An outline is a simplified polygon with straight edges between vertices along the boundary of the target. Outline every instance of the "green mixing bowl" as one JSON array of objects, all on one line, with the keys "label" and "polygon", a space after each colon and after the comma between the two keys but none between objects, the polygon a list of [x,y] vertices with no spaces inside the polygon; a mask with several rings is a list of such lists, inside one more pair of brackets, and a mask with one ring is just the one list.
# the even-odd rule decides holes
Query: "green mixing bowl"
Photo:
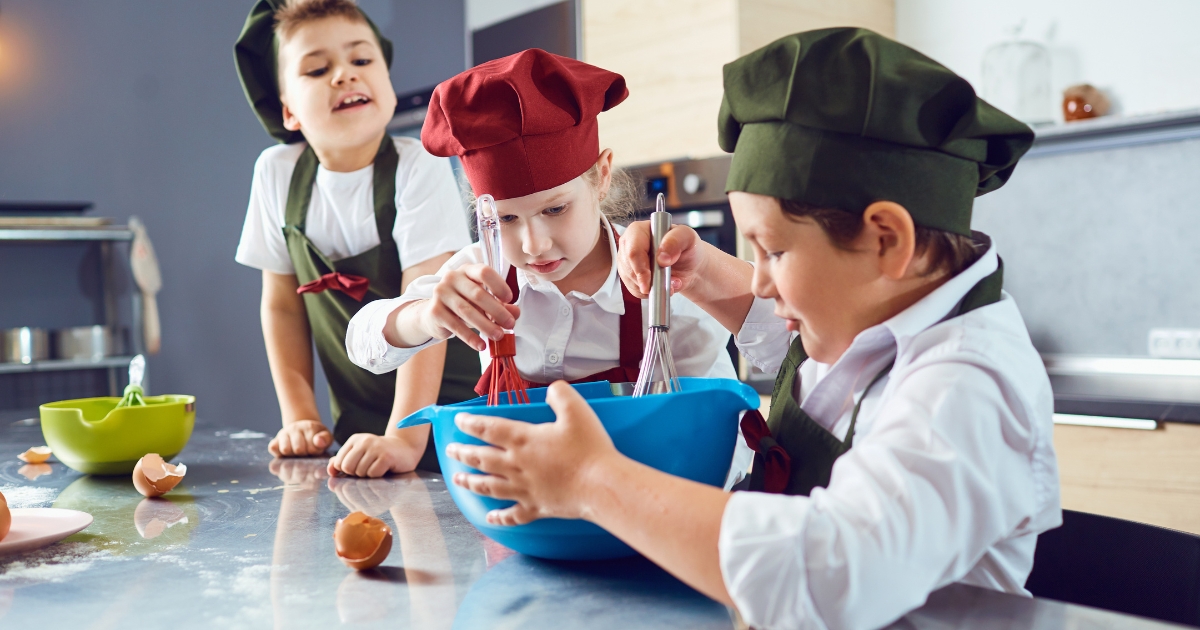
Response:
[{"label": "green mixing bowl", "polygon": [[41,426],[45,440],[58,460],[73,469],[86,474],[114,475],[131,473],[138,460],[148,453],[158,453],[166,460],[172,459],[184,448],[193,430],[195,415],[195,397],[183,395],[145,396],[146,405],[116,408],[121,399],[116,397],[85,398],[40,405]]}]

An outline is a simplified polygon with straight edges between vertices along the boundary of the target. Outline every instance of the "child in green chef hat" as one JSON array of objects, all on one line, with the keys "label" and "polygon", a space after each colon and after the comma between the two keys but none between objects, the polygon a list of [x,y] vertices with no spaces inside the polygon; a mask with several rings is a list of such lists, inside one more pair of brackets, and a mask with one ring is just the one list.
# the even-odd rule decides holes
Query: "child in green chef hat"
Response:
[{"label": "child in green chef hat", "polygon": [[[673,268],[673,287],[732,330],[742,352],[764,370],[778,372],[769,419],[748,412],[741,427],[756,455],[749,492],[728,493],[653,470],[618,453],[587,403],[563,382],[552,385],[547,397],[558,422],[537,425],[463,413],[457,420],[462,430],[495,446],[448,445],[449,455],[490,475],[456,475],[454,483],[486,496],[515,500],[517,505],[488,514],[492,524],[518,524],[545,517],[581,518],[596,522],[689,584],[736,609],[753,628],[863,628],[883,626],[920,605],[934,589],[957,582],[1023,595],[1038,534],[1061,524],[1056,460],[1052,444],[1052,395],[1048,378],[1012,297],[1002,291],[1002,264],[988,237],[969,228],[974,197],[1001,188],[1032,141],[1032,130],[977,97],[967,81],[906,46],[864,29],[836,28],[789,35],[727,65],[718,128],[721,147],[733,154],[727,189],[736,222],[756,256],[754,266],[707,246],[689,227],[677,226],[665,237],[658,261]],[[635,223],[621,240],[621,276],[644,294],[649,284],[648,226]]]},{"label": "child in green chef hat", "polygon": [[[321,455],[335,438],[343,446],[329,464],[330,472],[373,477],[420,468],[438,469],[429,429],[388,429],[389,418],[397,419],[432,403],[446,404],[470,398],[481,370],[477,355],[457,339],[424,351],[395,374],[375,375],[356,367],[348,359],[345,343],[347,322],[367,301],[398,296],[413,279],[436,271],[456,251],[470,243],[465,211],[448,161],[428,154],[417,139],[391,137],[385,130],[395,112],[396,98],[389,76],[392,46],[351,0],[259,0],[253,7],[235,47],[236,66],[249,102],[268,133],[284,144],[265,149],[255,165],[250,201],[236,261],[262,270],[263,285],[261,315],[268,357],[284,423],[268,448],[276,456]],[[333,434],[321,423],[314,397],[312,347],[314,342],[329,384],[334,428]]]}]

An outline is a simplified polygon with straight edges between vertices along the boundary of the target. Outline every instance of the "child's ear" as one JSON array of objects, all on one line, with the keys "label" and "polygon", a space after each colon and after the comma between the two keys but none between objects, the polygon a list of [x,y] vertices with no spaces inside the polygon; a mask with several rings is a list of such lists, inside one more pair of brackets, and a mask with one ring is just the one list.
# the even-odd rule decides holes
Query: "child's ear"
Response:
[{"label": "child's ear", "polygon": [[613,153],[611,149],[604,149],[599,156],[596,163],[598,169],[599,179],[597,190],[599,198],[602,199],[607,196],[612,180],[612,175]]},{"label": "child's ear", "polygon": [[283,124],[286,130],[293,131],[299,131],[301,128],[300,121],[296,118],[285,102],[281,97]]},{"label": "child's ear", "polygon": [[877,201],[868,206],[863,215],[864,228],[862,236],[869,238],[866,246],[874,251],[878,259],[880,273],[894,280],[902,279],[907,275],[915,253],[915,225],[909,212],[902,205],[889,201]]}]

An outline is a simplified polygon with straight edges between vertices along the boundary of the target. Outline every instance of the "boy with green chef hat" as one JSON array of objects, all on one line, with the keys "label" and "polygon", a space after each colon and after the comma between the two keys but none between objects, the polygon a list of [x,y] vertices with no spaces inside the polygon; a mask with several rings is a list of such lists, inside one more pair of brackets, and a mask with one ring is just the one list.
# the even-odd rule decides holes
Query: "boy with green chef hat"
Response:
[{"label": "boy with green chef hat", "polygon": [[[267,132],[283,144],[266,149],[256,162],[250,201],[236,261],[263,271],[261,318],[269,361],[284,424],[268,448],[276,456],[321,455],[335,438],[343,446],[329,464],[330,472],[376,477],[419,467],[437,470],[434,444],[428,430],[388,429],[390,422],[432,403],[447,404],[475,396],[471,389],[481,373],[477,355],[456,339],[425,351],[395,374],[374,375],[350,363],[345,345],[348,320],[368,301],[398,296],[412,279],[435,272],[454,252],[470,244],[465,212],[448,161],[427,154],[417,139],[391,137],[385,130],[395,112],[396,98],[389,74],[393,46],[351,0],[257,1],[234,48],[237,67],[246,96]],[[313,389],[312,346],[314,342],[329,385],[334,428],[333,434],[321,423]]]},{"label": "boy with green chef hat", "polygon": [[[737,224],[756,257],[753,266],[704,243],[690,227],[676,226],[665,236],[657,262],[672,266],[674,287],[733,331],[741,351],[763,370],[779,370],[768,418],[747,412],[741,430],[756,454],[749,492],[729,493],[653,470],[618,453],[585,400],[562,382],[552,385],[547,397],[558,421],[537,425],[462,413],[458,426],[491,446],[447,445],[449,455],[488,474],[456,474],[454,484],[517,504],[488,514],[489,523],[518,524],[546,516],[594,521],[695,588],[738,609],[747,625],[757,628],[880,628],[924,603],[930,592],[956,581],[1024,596],[1038,534],[1061,524],[1050,383],[1012,297],[1002,290],[1003,266],[988,236],[969,230],[973,199],[1002,187],[1033,140],[1032,130],[977,97],[966,80],[914,50],[865,29],[835,28],[789,35],[724,66],[724,97],[718,119],[719,145],[733,156],[726,190]],[[649,228],[642,223],[631,226],[621,239],[621,275],[636,294],[649,285]]]}]

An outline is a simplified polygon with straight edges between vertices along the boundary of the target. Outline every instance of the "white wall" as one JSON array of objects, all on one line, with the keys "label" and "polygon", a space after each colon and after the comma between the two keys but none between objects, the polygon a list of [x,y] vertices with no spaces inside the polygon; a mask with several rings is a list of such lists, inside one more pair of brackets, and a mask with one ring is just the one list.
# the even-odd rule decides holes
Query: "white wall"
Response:
[{"label": "white wall", "polygon": [[[1073,83],[1090,82],[1113,96],[1117,114],[1134,115],[1200,107],[1200,0],[1002,0],[896,0],[896,37],[961,74],[979,89],[984,51],[993,44],[1007,40],[1010,27],[1024,21],[1023,36],[1049,44],[1054,61],[1052,90],[1057,118],[1061,121],[1060,96],[1063,88]],[[1053,30],[1053,35],[1047,42],[1047,33]]]}]

